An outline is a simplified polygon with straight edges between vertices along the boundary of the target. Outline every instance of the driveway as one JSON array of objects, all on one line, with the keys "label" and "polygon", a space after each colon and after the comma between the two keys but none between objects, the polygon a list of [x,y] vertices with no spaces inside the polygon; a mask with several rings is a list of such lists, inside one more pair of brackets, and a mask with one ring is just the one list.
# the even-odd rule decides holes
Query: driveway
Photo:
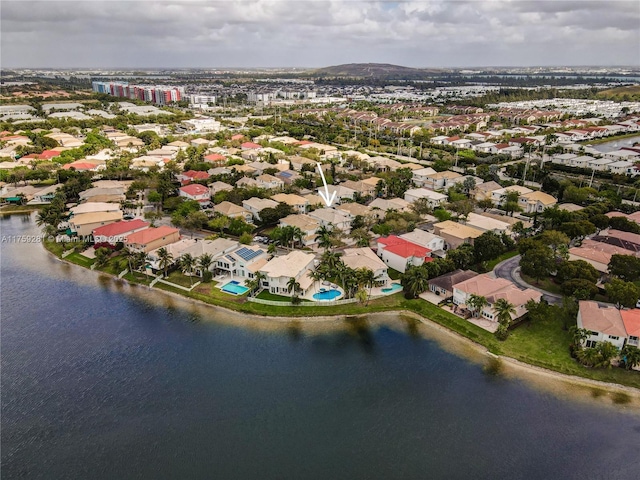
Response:
[{"label": "driveway", "polygon": [[496,265],[492,273],[498,278],[503,278],[508,280],[523,289],[529,288],[541,292],[544,299],[551,304],[562,304],[562,296],[541,289],[527,283],[520,277],[520,268],[519,264],[521,256],[519,255],[508,259]]}]

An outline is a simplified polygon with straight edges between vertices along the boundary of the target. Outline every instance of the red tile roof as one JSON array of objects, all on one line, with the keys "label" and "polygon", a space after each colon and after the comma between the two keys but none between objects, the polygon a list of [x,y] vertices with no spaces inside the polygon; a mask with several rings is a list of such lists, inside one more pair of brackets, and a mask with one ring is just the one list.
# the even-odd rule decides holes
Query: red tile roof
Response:
[{"label": "red tile roof", "polygon": [[143,228],[147,227],[151,224],[140,219],[135,219],[130,221],[120,221],[94,229],[92,234],[95,236],[103,236],[112,237]]},{"label": "red tile roof", "polygon": [[640,337],[640,309],[633,309],[629,310],[620,310],[620,314],[622,318],[623,323],[628,336]]},{"label": "red tile roof", "polygon": [[44,150],[39,156],[40,159],[48,159],[60,156],[61,152],[52,150]]},{"label": "red tile roof", "polygon": [[258,144],[251,142],[245,142],[241,144],[241,148],[244,149],[257,149],[262,148],[262,146]]},{"label": "red tile roof", "polygon": [[207,161],[212,162],[225,161],[226,159],[226,157],[220,154],[211,154],[206,156],[205,155],[204,160]]},{"label": "red tile roof", "polygon": [[402,238],[392,235],[386,238],[381,238],[377,241],[385,246],[384,250],[388,251],[404,258],[414,257],[419,258],[424,258],[427,262],[433,260],[428,255],[431,251],[430,249],[417,245]]},{"label": "red tile roof", "polygon": [[202,195],[206,193],[209,193],[209,189],[206,187],[202,185],[198,184],[190,184],[179,188],[181,191],[191,196],[195,196]]},{"label": "red tile roof", "polygon": [[63,165],[62,169],[69,170],[73,168],[76,170],[91,170],[96,169],[97,165],[93,163],[76,161],[68,164]]},{"label": "red tile roof", "polygon": [[206,172],[205,171],[201,171],[189,170],[190,171],[183,172],[181,175],[195,180],[200,179],[204,180],[209,178],[210,175]]},{"label": "red tile roof", "polygon": [[231,135],[231,140],[240,140],[244,138],[244,135],[240,134],[236,134],[232,136]]}]

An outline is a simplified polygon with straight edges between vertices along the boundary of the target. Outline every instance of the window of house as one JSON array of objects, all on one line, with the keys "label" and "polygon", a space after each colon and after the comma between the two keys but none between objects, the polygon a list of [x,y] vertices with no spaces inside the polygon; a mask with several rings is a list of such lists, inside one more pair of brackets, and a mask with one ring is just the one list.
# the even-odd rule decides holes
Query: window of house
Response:
[{"label": "window of house", "polygon": [[600,335],[599,334],[599,333],[595,331],[591,331],[591,335],[596,336]]},{"label": "window of house", "polygon": [[586,342],[586,347],[588,348],[595,347],[597,343],[596,341],[589,340],[587,341]]},{"label": "window of house", "polygon": [[613,336],[609,335],[609,339],[616,340],[620,339],[619,338],[618,336]]}]

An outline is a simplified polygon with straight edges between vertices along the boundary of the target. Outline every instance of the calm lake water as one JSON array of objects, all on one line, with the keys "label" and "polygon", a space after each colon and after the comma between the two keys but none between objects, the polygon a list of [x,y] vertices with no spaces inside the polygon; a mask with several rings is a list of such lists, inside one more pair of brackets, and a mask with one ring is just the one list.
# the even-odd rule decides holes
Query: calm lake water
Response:
[{"label": "calm lake water", "polygon": [[[487,376],[480,365],[446,352],[435,341],[410,335],[407,329],[378,326],[356,329],[339,326],[328,330],[246,328],[228,314],[198,307],[178,308],[177,301],[139,287],[131,287],[50,258],[39,245],[3,243],[1,247],[2,447],[2,480],[15,478],[80,479],[503,479],[636,479],[640,470],[640,417],[623,409],[567,400],[534,389],[519,381]],[[22,215],[1,219],[2,236],[37,232],[32,220]]]},{"label": "calm lake water", "polygon": [[631,147],[635,143],[640,142],[640,136],[634,136],[615,140],[608,142],[593,145],[593,148],[599,151],[605,153],[609,152],[616,151],[623,147]]}]

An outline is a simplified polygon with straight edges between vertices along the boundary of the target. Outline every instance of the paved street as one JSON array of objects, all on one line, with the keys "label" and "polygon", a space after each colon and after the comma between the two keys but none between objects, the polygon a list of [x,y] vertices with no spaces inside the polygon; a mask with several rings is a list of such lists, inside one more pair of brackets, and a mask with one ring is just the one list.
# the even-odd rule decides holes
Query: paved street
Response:
[{"label": "paved street", "polygon": [[542,293],[545,300],[551,304],[562,304],[562,296],[548,292],[527,283],[520,277],[520,268],[519,264],[521,256],[517,255],[500,263],[494,268],[493,273],[497,278],[503,278],[508,280],[523,289],[530,288],[538,291]]}]

